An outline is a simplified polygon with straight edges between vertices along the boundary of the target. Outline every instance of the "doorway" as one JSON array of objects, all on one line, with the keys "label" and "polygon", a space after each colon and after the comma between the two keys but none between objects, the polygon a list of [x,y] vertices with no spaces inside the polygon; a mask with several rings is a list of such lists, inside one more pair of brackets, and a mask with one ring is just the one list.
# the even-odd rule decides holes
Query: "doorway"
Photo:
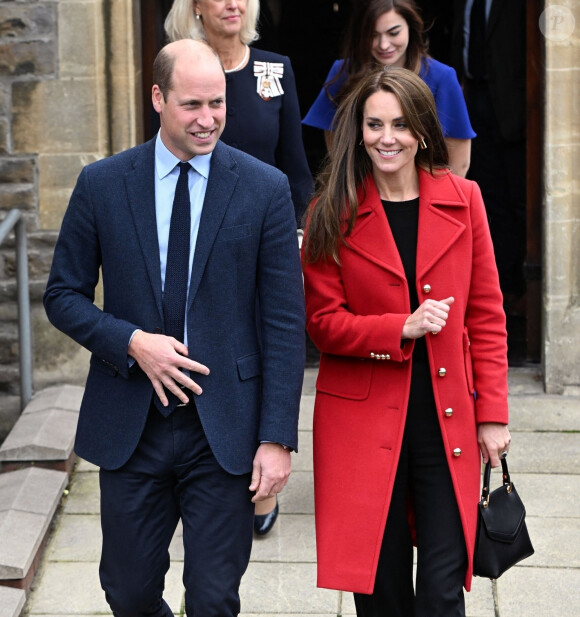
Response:
[{"label": "doorway", "polygon": [[[541,358],[541,265],[542,261],[541,240],[541,209],[542,205],[544,54],[543,41],[538,26],[539,17],[544,7],[544,0],[531,0],[526,3],[526,124],[527,132],[526,187],[526,253],[524,265],[526,291],[518,307],[518,314],[510,316],[508,327],[508,342],[510,350],[510,364],[517,365],[540,362]],[[302,115],[304,115],[316,97],[334,60],[341,56],[342,38],[351,13],[351,2],[360,0],[261,0],[260,37],[255,46],[290,56],[294,70]],[[143,134],[147,140],[157,131],[158,121],[151,105],[151,68],[156,54],[165,42],[163,24],[173,0],[141,0],[142,59],[143,77]],[[454,24],[454,7],[457,1],[422,0],[417,2],[421,9],[428,35],[431,55],[446,64],[451,64],[451,35]],[[322,131],[304,125],[303,138],[311,172],[316,175],[326,152]]]}]

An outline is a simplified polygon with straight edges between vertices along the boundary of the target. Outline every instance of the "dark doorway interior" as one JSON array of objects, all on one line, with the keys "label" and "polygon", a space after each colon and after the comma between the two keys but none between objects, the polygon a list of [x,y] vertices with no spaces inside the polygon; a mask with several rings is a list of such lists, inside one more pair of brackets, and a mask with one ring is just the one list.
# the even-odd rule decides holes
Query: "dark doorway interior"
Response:
[{"label": "dark doorway interior", "polygon": [[143,133],[145,141],[149,140],[159,128],[157,115],[152,106],[151,97],[152,85],[152,68],[154,60],[158,52],[165,43],[164,22],[174,0],[140,0],[141,22],[141,38],[143,98]]},{"label": "dark doorway interior", "polygon": [[[522,364],[540,361],[541,327],[540,317],[541,295],[541,197],[543,86],[543,44],[537,25],[544,4],[542,0],[526,1],[527,25],[526,64],[527,103],[526,116],[528,143],[526,169],[527,187],[526,258],[524,266],[527,291],[520,304],[520,312],[516,318],[511,318],[508,325],[508,338],[511,364]],[[294,69],[302,114],[304,115],[316,97],[334,60],[341,56],[342,38],[351,13],[351,2],[360,0],[261,0],[260,37],[255,46],[289,56]],[[149,139],[158,128],[158,121],[151,105],[151,69],[154,57],[165,42],[163,23],[173,0],[141,0],[143,89],[143,125],[145,138]],[[454,0],[419,0],[419,4],[428,33],[430,55],[447,64],[451,64],[451,35],[454,23]],[[303,137],[308,159],[312,171],[315,176],[326,153],[322,131],[304,125]],[[317,351],[310,345],[309,364],[317,361]]]}]

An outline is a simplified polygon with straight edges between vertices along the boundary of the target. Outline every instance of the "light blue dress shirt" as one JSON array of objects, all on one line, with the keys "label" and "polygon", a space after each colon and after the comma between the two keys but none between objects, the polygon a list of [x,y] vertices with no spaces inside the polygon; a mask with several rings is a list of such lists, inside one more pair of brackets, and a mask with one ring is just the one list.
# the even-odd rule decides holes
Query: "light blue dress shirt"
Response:
[{"label": "light blue dress shirt", "polygon": [[[179,173],[178,163],[181,161],[167,149],[158,132],[155,147],[155,200],[156,220],[160,260],[161,280],[162,290],[164,287],[170,224],[174,197]],[[205,155],[197,155],[188,161],[192,167],[188,174],[188,186],[190,194],[191,214],[188,288],[190,280],[194,254],[203,204],[205,196],[209,174],[212,153]],[[185,320],[184,344],[187,345],[187,314]],[[129,356],[129,366],[133,365],[134,359]]]},{"label": "light blue dress shirt", "polygon": [[[171,215],[174,196],[179,175],[179,170],[177,166],[180,161],[176,156],[169,151],[158,133],[155,146],[155,199],[157,231],[159,248],[162,290],[164,286]],[[192,167],[188,174],[188,183],[191,207],[191,218],[189,264],[188,290],[202,209],[206,191],[211,159],[211,153],[204,155],[197,155],[188,161]],[[187,344],[187,315],[186,315],[184,339],[185,346]]]}]

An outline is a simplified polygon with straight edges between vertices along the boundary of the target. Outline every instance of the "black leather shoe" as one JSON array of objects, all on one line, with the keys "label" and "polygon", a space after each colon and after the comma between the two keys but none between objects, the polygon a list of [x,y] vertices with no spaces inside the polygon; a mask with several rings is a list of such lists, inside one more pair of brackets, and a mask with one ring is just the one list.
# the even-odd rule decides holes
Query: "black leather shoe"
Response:
[{"label": "black leather shoe", "polygon": [[279,507],[276,499],[276,504],[273,510],[267,514],[254,516],[254,530],[257,535],[264,535],[268,533],[272,528],[278,516],[279,512]]}]

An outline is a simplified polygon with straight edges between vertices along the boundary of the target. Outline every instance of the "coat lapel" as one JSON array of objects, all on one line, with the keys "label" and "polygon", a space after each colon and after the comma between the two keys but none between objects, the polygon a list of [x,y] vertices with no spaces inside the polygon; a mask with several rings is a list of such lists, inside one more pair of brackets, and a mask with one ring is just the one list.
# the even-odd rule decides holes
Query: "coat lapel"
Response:
[{"label": "coat lapel", "polygon": [[405,275],[402,263],[375,184],[370,175],[365,182],[365,189],[359,193],[360,204],[358,209],[356,222],[351,234],[346,240],[349,247],[370,261],[404,279]]},{"label": "coat lapel", "polygon": [[[451,175],[446,173],[436,177],[419,169],[419,188],[420,198],[417,249],[416,276],[418,280],[442,258],[465,229],[465,225],[455,218],[450,209],[467,207],[467,201]],[[354,229],[346,242],[352,250],[403,279],[405,275],[399,253],[381,203],[374,181],[369,177],[365,183],[365,190],[359,194],[360,204]]]},{"label": "coat lapel", "polygon": [[446,174],[436,177],[419,169],[419,188],[420,198],[416,270],[416,277],[419,281],[449,249],[465,229],[465,225],[452,215],[449,208],[463,208],[468,205],[464,196],[456,184],[451,174]]},{"label": "coat lapel", "polygon": [[187,311],[190,309],[197,292],[210,253],[239,177],[235,170],[236,164],[222,143],[218,141],[211,158],[210,170],[195,249],[189,290]]},{"label": "coat lapel", "polygon": [[155,167],[155,138],[136,150],[136,154],[132,167],[125,176],[128,202],[139,241],[144,262],[149,276],[157,307],[163,319],[159,245],[157,232],[155,206],[155,183],[154,179]]}]

